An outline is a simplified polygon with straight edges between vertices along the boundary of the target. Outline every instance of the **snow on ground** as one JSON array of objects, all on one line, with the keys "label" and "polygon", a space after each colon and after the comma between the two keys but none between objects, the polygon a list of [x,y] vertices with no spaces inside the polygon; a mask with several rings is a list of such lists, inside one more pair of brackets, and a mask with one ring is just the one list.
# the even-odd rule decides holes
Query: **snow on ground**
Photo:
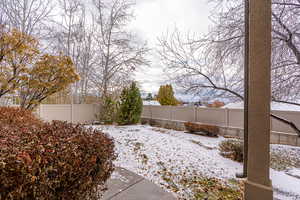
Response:
[{"label": "snow on ground", "polygon": [[[242,165],[238,163],[225,158],[219,155],[218,144],[225,139],[221,137],[217,138],[211,138],[203,136],[188,134],[183,132],[152,127],[147,125],[138,125],[136,126],[95,126],[115,139],[116,145],[116,150],[119,156],[115,162],[116,166],[122,167],[132,171],[159,185],[166,190],[172,192],[178,197],[184,198],[186,193],[188,192],[188,188],[179,188],[175,191],[171,189],[169,180],[165,177],[167,173],[172,172],[175,179],[180,177],[175,175],[194,173],[207,177],[213,177],[224,180],[235,179],[235,174],[242,171]],[[300,199],[300,180],[294,176],[291,176],[284,172],[276,171],[271,169],[271,177],[275,192],[276,198],[284,200],[289,199]],[[279,149],[285,149],[283,145],[278,145],[272,148]],[[298,173],[297,168],[292,171]],[[180,180],[174,180],[174,183]]]},{"label": "snow on ground", "polygon": [[[300,111],[300,106],[288,104],[275,102],[272,102],[271,105],[271,110],[275,110],[292,111]],[[244,102],[238,102],[234,103],[230,103],[222,107],[225,108],[230,108],[243,109],[244,107]]]},{"label": "snow on ground", "polygon": [[160,103],[157,101],[153,100],[149,101],[145,100],[143,101],[143,105],[156,105],[160,106]]}]

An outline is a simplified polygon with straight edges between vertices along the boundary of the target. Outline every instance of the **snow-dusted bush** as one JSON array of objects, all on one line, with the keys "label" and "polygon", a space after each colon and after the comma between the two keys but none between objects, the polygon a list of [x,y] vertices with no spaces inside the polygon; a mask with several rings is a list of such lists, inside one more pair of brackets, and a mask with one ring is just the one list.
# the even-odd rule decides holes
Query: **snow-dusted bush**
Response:
[{"label": "snow-dusted bush", "polygon": [[223,141],[219,144],[219,148],[222,156],[226,157],[238,162],[243,162],[243,143],[242,141],[230,139],[231,140],[227,140]]},{"label": "snow-dusted bush", "polygon": [[[100,195],[106,181],[110,176],[113,170],[113,161],[115,157],[113,140],[98,130],[88,129],[80,125],[57,121],[50,123],[44,123],[36,119],[29,113],[22,110],[15,109],[11,109],[13,118],[6,120],[2,113],[0,113],[0,145],[0,199],[6,199],[10,200],[21,199],[43,200],[70,199],[97,199]],[[22,122],[27,119],[34,120],[33,124]]]}]

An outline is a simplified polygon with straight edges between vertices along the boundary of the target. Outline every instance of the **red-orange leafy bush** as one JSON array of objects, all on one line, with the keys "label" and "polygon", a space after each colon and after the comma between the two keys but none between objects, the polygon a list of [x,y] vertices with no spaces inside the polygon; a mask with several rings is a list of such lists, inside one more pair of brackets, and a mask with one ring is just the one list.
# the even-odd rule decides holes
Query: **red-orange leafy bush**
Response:
[{"label": "red-orange leafy bush", "polygon": [[21,109],[17,107],[0,107],[0,124],[3,125],[7,125],[16,127],[35,126],[41,125],[43,124],[42,121],[35,117],[34,115],[31,111],[23,109]]},{"label": "red-orange leafy bush", "polygon": [[217,137],[219,133],[219,128],[217,126],[211,125],[201,124],[194,122],[185,122],[184,125],[187,131],[191,133],[199,132],[203,132],[204,133],[208,136],[215,137]]},{"label": "red-orange leafy bush", "polygon": [[[113,140],[98,130],[88,129],[81,125],[76,125],[64,122],[56,121],[49,123],[42,123],[38,125],[15,126],[14,124],[4,123],[0,119],[0,199],[18,200],[19,199],[37,200],[80,199],[97,199],[104,188],[104,184],[111,174],[113,170],[113,161],[115,157]],[[1,119],[3,118],[2,113],[0,113]],[[22,116],[23,111],[19,110]]]}]

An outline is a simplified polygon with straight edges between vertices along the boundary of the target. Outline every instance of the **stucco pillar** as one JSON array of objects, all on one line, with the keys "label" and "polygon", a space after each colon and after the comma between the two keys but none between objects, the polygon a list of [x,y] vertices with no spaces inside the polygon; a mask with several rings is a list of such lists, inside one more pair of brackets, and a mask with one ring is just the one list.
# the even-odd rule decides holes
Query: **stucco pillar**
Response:
[{"label": "stucco pillar", "polygon": [[245,200],[271,200],[273,197],[272,186],[269,177],[269,161],[270,127],[270,105],[271,83],[270,79],[271,61],[271,0],[250,0],[249,9],[250,9],[249,22],[249,76],[248,93],[249,97],[248,114],[248,128],[249,132],[248,139],[248,161],[247,165],[248,177],[245,186]]}]

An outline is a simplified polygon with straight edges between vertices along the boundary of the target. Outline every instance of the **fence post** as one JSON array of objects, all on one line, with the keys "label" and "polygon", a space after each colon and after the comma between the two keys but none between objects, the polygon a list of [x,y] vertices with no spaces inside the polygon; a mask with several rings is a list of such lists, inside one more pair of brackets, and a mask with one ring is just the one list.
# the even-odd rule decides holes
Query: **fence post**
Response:
[{"label": "fence post", "polygon": [[225,117],[226,127],[229,127],[229,109],[227,108],[225,108]]},{"label": "fence post", "polygon": [[73,123],[73,103],[71,103],[70,111],[71,123]]},{"label": "fence post", "polygon": [[194,106],[194,122],[197,122],[197,108],[198,107]]},{"label": "fence post", "polygon": [[153,119],[152,108],[151,104],[149,107],[150,113],[150,119]]},{"label": "fence post", "polygon": [[42,111],[42,103],[41,105],[40,103],[39,108],[38,114],[40,119],[42,119],[41,115]]}]

